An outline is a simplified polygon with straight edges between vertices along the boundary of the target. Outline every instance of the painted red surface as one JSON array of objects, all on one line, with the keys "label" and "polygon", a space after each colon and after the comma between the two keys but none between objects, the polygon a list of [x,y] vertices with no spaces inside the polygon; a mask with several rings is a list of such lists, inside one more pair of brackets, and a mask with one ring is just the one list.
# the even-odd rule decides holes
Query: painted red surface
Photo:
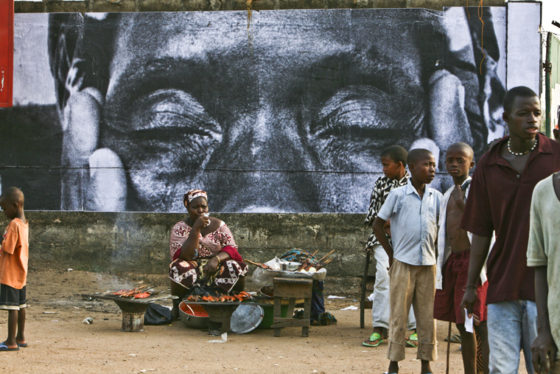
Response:
[{"label": "painted red surface", "polygon": [[14,15],[13,0],[0,0],[0,107],[8,107],[12,106],[13,69],[13,23]]}]

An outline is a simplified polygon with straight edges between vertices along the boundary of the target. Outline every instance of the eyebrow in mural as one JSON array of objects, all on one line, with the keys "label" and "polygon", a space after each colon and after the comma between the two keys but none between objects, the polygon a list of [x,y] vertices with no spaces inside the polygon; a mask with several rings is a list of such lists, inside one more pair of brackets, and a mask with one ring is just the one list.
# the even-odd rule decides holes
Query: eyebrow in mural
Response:
[{"label": "eyebrow in mural", "polygon": [[[456,141],[467,141],[479,155],[486,145],[490,132],[498,135],[503,126],[499,115],[504,86],[495,69],[503,49],[495,40],[491,9],[482,9],[485,22],[484,51],[478,34],[480,27],[477,17],[467,17],[463,7],[440,12],[417,9],[319,10],[260,11],[252,15],[250,41],[247,36],[247,12],[128,13],[99,15],[51,14],[49,21],[49,54],[62,130],[61,210],[135,211],[183,211],[182,195],[193,187],[205,188],[213,197],[211,210],[225,212],[365,212],[372,183],[381,173],[380,153],[387,145],[398,144],[408,149],[424,139],[441,151]],[[476,67],[482,52],[487,54],[481,74]]]}]

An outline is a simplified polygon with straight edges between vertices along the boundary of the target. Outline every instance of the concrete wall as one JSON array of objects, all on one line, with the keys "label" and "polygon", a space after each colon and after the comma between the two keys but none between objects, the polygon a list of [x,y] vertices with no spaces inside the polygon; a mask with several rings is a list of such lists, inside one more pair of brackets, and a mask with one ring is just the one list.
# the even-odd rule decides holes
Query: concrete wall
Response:
[{"label": "concrete wall", "polygon": [[[123,274],[132,274],[165,282],[169,261],[169,249],[168,245],[169,231],[172,225],[186,216],[180,214],[123,212],[117,213],[32,211],[26,213],[30,226],[30,268],[45,267],[63,270],[69,268]],[[335,249],[334,259],[328,266],[327,291],[357,293],[365,257],[363,248],[369,232],[363,225],[364,215],[358,214],[216,214],[217,217],[225,221],[232,231],[242,254],[245,258],[260,262],[264,262],[292,248],[302,248],[322,256]],[[4,217],[0,223],[5,226],[7,222]]]}]

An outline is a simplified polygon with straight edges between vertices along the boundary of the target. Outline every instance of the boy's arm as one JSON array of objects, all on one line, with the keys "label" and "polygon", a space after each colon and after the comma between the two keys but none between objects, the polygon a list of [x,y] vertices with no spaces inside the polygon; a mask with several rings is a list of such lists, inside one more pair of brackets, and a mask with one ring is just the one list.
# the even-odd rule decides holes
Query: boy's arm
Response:
[{"label": "boy's arm", "polygon": [[485,164],[481,160],[474,174],[469,187],[468,196],[463,215],[461,227],[472,234],[471,248],[468,271],[468,277],[465,291],[461,305],[467,309],[469,313],[472,313],[474,305],[477,299],[476,289],[478,280],[483,266],[488,254],[494,227],[492,219],[490,200],[485,175]]},{"label": "boy's arm", "polygon": [[381,178],[379,178],[376,182],[372,191],[370,198],[370,203],[368,211],[368,213],[365,220],[365,224],[372,226],[375,218],[377,215],[377,211],[380,197],[379,188]]},{"label": "boy's arm", "polygon": [[450,196],[450,201],[452,198],[457,207],[460,211],[464,212],[465,206],[465,191],[462,190],[461,185],[455,185],[454,189]]},{"label": "boy's arm", "polygon": [[554,363],[556,356],[557,348],[553,339],[550,326],[547,301],[548,297],[547,266],[534,267],[535,275],[535,291],[537,311],[538,314],[537,321],[538,334],[531,346],[533,365],[536,373],[548,373]]},{"label": "boy's arm", "polygon": [[389,258],[389,264],[391,267],[393,260],[393,249],[388,239],[385,234],[384,227],[386,221],[377,216],[373,224],[373,230],[376,237],[379,242],[386,252]]},{"label": "boy's arm", "polygon": [[3,240],[2,239],[1,245],[2,251],[9,254],[13,254],[15,250],[18,240],[18,232],[15,225],[12,222],[8,227],[6,231],[6,233]]},{"label": "boy's arm", "polygon": [[393,249],[385,233],[384,227],[387,221],[392,217],[397,203],[398,195],[397,190],[392,190],[387,197],[387,198],[378,213],[373,224],[373,231],[377,239],[382,246],[386,251],[389,258],[389,264],[392,265],[393,255]]},{"label": "boy's arm", "polygon": [[461,304],[466,308],[469,313],[473,312],[474,305],[477,299],[477,295],[476,293],[478,280],[490,247],[491,238],[489,237],[473,234],[471,248],[468,271],[468,278],[465,291],[462,302]]},{"label": "boy's arm", "polygon": [[537,310],[537,336],[531,345],[533,365],[536,373],[548,373],[556,357],[557,348],[553,339],[550,326],[548,306],[548,283],[547,274],[548,258],[545,252],[545,243],[542,222],[542,205],[548,203],[547,195],[543,195],[543,183],[539,183],[534,189],[531,201],[529,237],[527,252],[527,266],[534,268],[534,273],[535,295]]}]

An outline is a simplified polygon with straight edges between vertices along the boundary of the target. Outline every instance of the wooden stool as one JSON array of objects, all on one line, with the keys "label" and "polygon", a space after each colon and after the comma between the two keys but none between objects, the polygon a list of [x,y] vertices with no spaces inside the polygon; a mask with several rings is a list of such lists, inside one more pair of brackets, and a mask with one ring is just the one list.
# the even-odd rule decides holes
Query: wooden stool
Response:
[{"label": "wooden stool", "polygon": [[[275,277],[273,281],[274,287],[274,298],[273,321],[272,328],[274,328],[274,336],[280,336],[281,329],[285,327],[302,327],[302,336],[307,337],[310,323],[312,288],[312,280],[301,278],[285,278]],[[296,299],[304,298],[304,310],[303,319],[293,318],[293,313],[296,301]],[[281,316],[281,300],[287,298],[289,302],[286,318]]]}]

